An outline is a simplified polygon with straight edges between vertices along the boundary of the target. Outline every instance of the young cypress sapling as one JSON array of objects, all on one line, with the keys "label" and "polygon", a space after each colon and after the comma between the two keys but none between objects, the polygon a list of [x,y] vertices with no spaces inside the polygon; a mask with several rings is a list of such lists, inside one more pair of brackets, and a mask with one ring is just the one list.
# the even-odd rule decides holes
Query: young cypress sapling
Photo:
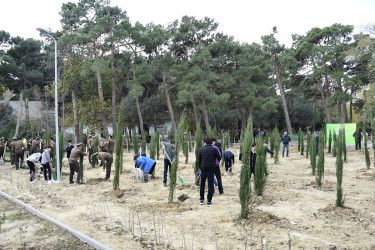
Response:
[{"label": "young cypress sapling", "polygon": [[347,162],[347,153],[346,142],[346,138],[345,125],[343,125],[342,131],[343,129],[342,142],[342,150],[343,154],[344,162]]},{"label": "young cypress sapling", "polygon": [[301,148],[301,128],[299,128],[298,137],[298,152],[300,152]]},{"label": "young cypress sapling", "polygon": [[336,157],[337,149],[337,135],[335,131],[333,133],[333,144],[334,142],[332,152],[333,157]]},{"label": "young cypress sapling", "polygon": [[123,128],[122,124],[123,116],[123,106],[125,105],[120,105],[120,109],[118,115],[118,119],[116,133],[116,149],[115,168],[115,173],[113,181],[113,189],[115,190],[119,189],[119,181],[120,173],[122,166],[122,159],[123,153],[122,148],[123,150],[122,143],[122,134]]},{"label": "young cypress sapling", "polygon": [[338,147],[337,146],[336,163],[336,167],[337,187],[337,191],[336,206],[338,207],[342,207],[344,206],[344,202],[342,186],[343,170],[343,161],[342,154],[343,148],[342,144],[345,139],[344,132],[344,130],[340,130],[339,133],[337,141]]},{"label": "young cypress sapling", "polygon": [[318,186],[321,187],[322,185],[322,180],[324,177],[324,147],[325,141],[324,130],[325,132],[324,125],[321,131],[321,134],[319,138],[319,156],[317,166],[317,174],[316,181]]},{"label": "young cypress sapling", "polygon": [[330,130],[327,132],[329,133],[328,138],[328,153],[331,153],[332,149],[331,151],[332,139],[332,131]]},{"label": "young cypress sapling", "polygon": [[311,144],[310,149],[310,162],[312,169],[312,175],[315,175],[316,169],[316,141],[314,137],[313,139],[313,135],[310,135],[310,146]]},{"label": "young cypress sapling", "polygon": [[365,124],[367,123],[362,123],[364,124],[363,127],[362,132],[363,130],[364,144],[365,154],[366,168],[369,169],[371,164],[370,160],[368,147],[367,144],[367,136]]},{"label": "young cypress sapling", "polygon": [[310,149],[311,137],[311,133],[310,135],[309,130],[307,130],[307,134],[306,141],[307,139],[306,152],[306,158],[307,160],[309,155]]},{"label": "young cypress sapling", "polygon": [[263,142],[263,138],[259,135],[256,140],[256,155],[257,153],[255,169],[254,188],[255,192],[257,196],[262,196],[266,183],[266,160],[264,150]]},{"label": "young cypress sapling", "polygon": [[243,140],[241,140],[241,144],[243,149],[242,154],[242,164],[240,176],[240,189],[239,193],[241,206],[241,210],[239,218],[242,219],[247,219],[250,212],[250,203],[252,195],[251,192],[251,187],[250,182],[251,176],[250,161],[250,157],[251,145],[253,142],[253,133],[252,135],[253,129],[252,118],[250,115],[248,122],[245,135]]},{"label": "young cypress sapling", "polygon": [[302,130],[301,132],[301,154],[303,157],[304,153],[304,138]]},{"label": "young cypress sapling", "polygon": [[138,142],[137,134],[136,133],[135,128],[133,128],[132,131],[132,136],[133,144],[134,154],[135,154],[139,153]]},{"label": "young cypress sapling", "polygon": [[172,162],[170,176],[169,189],[168,202],[172,202],[173,201],[174,193],[176,186],[177,177],[177,173],[179,161],[179,152],[183,142],[184,138],[185,115],[182,115],[179,122],[175,137],[175,149],[174,158]]}]

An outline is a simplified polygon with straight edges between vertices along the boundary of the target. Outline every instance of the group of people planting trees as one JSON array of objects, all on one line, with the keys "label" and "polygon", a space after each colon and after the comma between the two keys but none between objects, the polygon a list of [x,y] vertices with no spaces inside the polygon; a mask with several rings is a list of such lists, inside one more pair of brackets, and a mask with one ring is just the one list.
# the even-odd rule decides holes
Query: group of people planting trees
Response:
[{"label": "group of people planting trees", "polygon": [[[239,170],[240,186],[239,194],[241,203],[241,218],[247,218],[250,211],[250,202],[253,192],[250,184],[251,176],[253,180],[254,192],[257,196],[263,195],[269,173],[267,169],[267,152],[273,158],[276,165],[279,161],[279,154],[281,143],[283,146],[282,157],[289,157],[289,146],[292,140],[286,131],[282,135],[276,126],[269,136],[265,130],[253,129],[252,117],[249,118],[246,130],[241,132],[235,130],[217,132],[215,127],[204,136],[201,127],[197,126],[194,140],[192,140],[190,132],[184,131],[184,116],[183,116],[175,133],[171,134],[170,143],[164,139],[164,132],[161,139],[159,133],[154,133],[147,144],[148,133],[144,132],[142,139],[142,146],[138,149],[138,140],[135,130],[133,129],[133,143],[135,168],[139,168],[142,173],[141,181],[144,183],[148,182],[148,173],[155,177],[156,164],[162,149],[164,166],[162,186],[170,185],[168,199],[171,203],[176,188],[177,172],[179,161],[179,153],[181,148],[186,159],[184,163],[188,163],[188,153],[194,151],[193,165],[195,177],[195,181],[191,187],[200,187],[199,203],[203,205],[207,199],[207,206],[213,206],[212,198],[215,192],[215,184],[220,194],[224,194],[224,185],[220,168],[225,165],[224,176],[233,174],[235,159],[235,153],[229,150],[229,143],[233,144],[237,140],[235,136],[240,136],[240,151],[237,152],[241,167],[235,170]],[[343,164],[347,161],[346,136],[344,125],[339,125],[337,129],[329,130],[323,125],[320,132],[312,133],[308,127],[305,136],[300,127],[298,134],[298,151],[300,155],[310,159],[311,170],[316,179],[317,186],[321,187],[324,180],[324,166],[325,148],[328,147],[327,152],[336,157],[337,195],[336,206],[343,206],[344,202],[341,185]],[[103,135],[99,140],[93,132],[87,140],[74,146],[69,139],[66,149],[70,170],[69,183],[74,183],[73,178],[75,171],[77,175],[77,184],[83,184],[82,172],[83,156],[89,156],[89,162],[95,167],[99,159],[103,168],[103,180],[109,180],[111,173],[111,166],[114,161],[114,153],[116,148],[116,168],[114,182],[118,182],[119,175],[121,171],[124,146],[122,141],[123,136],[120,132],[116,142],[109,135],[107,140]],[[38,137],[25,144],[21,138],[15,138],[9,146],[11,153],[11,164],[16,164],[16,169],[23,168],[23,155],[28,152],[26,161],[30,171],[30,181],[35,180],[35,164],[41,162],[46,182],[51,180],[51,170],[53,166],[55,145],[52,139],[48,140]],[[367,126],[358,123],[354,134],[356,149],[361,149],[361,142],[363,137],[365,150],[366,164],[370,168],[370,159],[367,144],[367,135],[371,135],[371,129]],[[4,138],[0,138],[0,154],[3,161],[7,143]],[[130,138],[126,133],[126,145],[130,153]],[[221,143],[215,138],[218,134],[221,138]],[[205,189],[207,181],[208,192],[205,197]],[[184,200],[188,197],[184,195],[180,200]],[[149,157],[144,153],[148,151],[150,153]],[[184,181],[178,177],[184,186]],[[363,135],[362,131],[367,131]]]}]

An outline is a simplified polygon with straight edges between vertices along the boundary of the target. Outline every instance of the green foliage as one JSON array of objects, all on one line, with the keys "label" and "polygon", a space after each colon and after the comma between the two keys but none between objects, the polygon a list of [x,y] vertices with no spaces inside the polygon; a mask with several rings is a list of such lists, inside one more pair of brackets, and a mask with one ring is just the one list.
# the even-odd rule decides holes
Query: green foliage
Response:
[{"label": "green foliage", "polygon": [[134,154],[135,154],[139,153],[138,142],[137,134],[136,133],[135,128],[133,128],[132,131],[132,136],[133,146]]},{"label": "green foliage", "polygon": [[302,133],[301,128],[299,128],[298,137],[298,152],[300,152],[301,148],[301,141]]},{"label": "green foliage", "polygon": [[191,139],[191,133],[189,130],[187,135],[188,147],[188,151],[191,152],[192,152],[193,146]]},{"label": "green foliage", "polygon": [[306,158],[307,160],[309,155],[310,149],[311,137],[311,133],[310,135],[309,131],[307,131],[307,135],[306,138],[307,142],[306,149]]},{"label": "green foliage", "polygon": [[199,149],[202,147],[203,143],[203,134],[202,129],[200,125],[200,123],[199,122],[196,126],[195,137],[195,166],[194,173],[197,173],[199,170],[198,155],[199,157]]},{"label": "green foliage", "polygon": [[312,175],[315,175],[316,169],[316,141],[313,135],[310,135],[310,164],[312,168]]},{"label": "green foliage", "polygon": [[118,111],[118,115],[116,133],[116,149],[115,168],[115,173],[113,181],[113,189],[115,190],[119,189],[119,184],[120,172],[122,167],[123,147],[122,142],[123,136],[122,138],[123,124],[122,126],[123,118],[123,106],[125,105],[120,105],[120,110]]},{"label": "green foliage", "polygon": [[130,139],[128,131],[126,134],[127,148],[128,154],[130,151],[130,147],[131,143],[130,145]]},{"label": "green foliage", "polygon": [[337,151],[337,137],[336,132],[333,132],[333,141],[334,145],[333,146],[332,153],[333,157],[336,157]]},{"label": "green foliage", "polygon": [[177,173],[179,161],[179,152],[184,140],[184,137],[185,115],[182,115],[180,119],[176,133],[175,143],[175,147],[174,158],[172,162],[171,168],[170,175],[169,189],[168,202],[172,202],[173,201],[174,193],[176,187],[177,177]]},{"label": "green foliage", "polygon": [[373,150],[374,164],[374,168],[375,166],[375,135],[373,131],[372,133],[372,146]]},{"label": "green foliage", "polygon": [[263,138],[259,135],[256,140],[256,155],[257,153],[255,169],[254,188],[255,192],[257,196],[262,196],[263,194],[266,183],[266,160],[263,143]]},{"label": "green foliage", "polygon": [[331,151],[332,139],[332,133],[331,128],[328,133],[329,133],[328,142],[328,153],[331,153],[332,149]]},{"label": "green foliage", "polygon": [[364,121],[363,126],[363,130],[362,128],[364,140],[364,149],[366,165],[366,168],[369,169],[371,164],[370,159],[368,147],[367,142],[367,136],[366,129],[366,125],[364,124],[366,124]]},{"label": "green foliage", "polygon": [[272,132],[271,136],[271,140],[274,145],[274,150],[271,150],[275,153],[274,156],[274,162],[275,164],[279,163],[279,154],[281,141],[279,131],[277,127],[275,127]]},{"label": "green foliage", "polygon": [[185,164],[189,163],[188,162],[189,150],[189,142],[188,133],[186,132],[183,138],[182,149],[183,149],[183,153],[185,157]]},{"label": "green foliage", "polygon": [[[100,137],[96,137],[93,148],[92,154],[96,154],[94,153],[98,152],[99,138]],[[95,167],[97,163],[97,161],[96,157],[92,156],[91,162],[92,168],[96,168]]]},{"label": "green foliage", "polygon": [[145,152],[146,152],[147,145],[147,141],[148,133],[144,131],[143,130],[142,137],[142,151]]},{"label": "green foliage", "polygon": [[64,139],[63,132],[60,132],[59,135],[59,146],[58,144],[59,150],[59,157],[60,171],[60,175],[62,171],[62,169],[63,164],[62,163],[64,155]]},{"label": "green foliage", "polygon": [[242,219],[247,219],[250,212],[250,204],[252,195],[251,192],[251,187],[250,182],[251,176],[250,161],[250,157],[251,145],[253,142],[253,123],[251,115],[248,120],[246,131],[243,140],[241,140],[241,144],[243,149],[242,154],[242,164],[240,176],[240,189],[239,194],[241,206],[241,210],[239,218]]},{"label": "green foliage", "polygon": [[319,156],[317,166],[317,172],[316,181],[318,186],[321,187],[322,185],[322,179],[324,176],[324,152],[325,138],[324,134],[325,129],[323,125],[321,132],[321,134],[319,137]]},{"label": "green foliage", "polygon": [[158,132],[154,133],[156,134],[155,136],[156,146],[156,150],[157,160],[159,160],[160,156],[160,139],[159,134]]},{"label": "green foliage", "polygon": [[158,135],[159,134],[155,133],[151,135],[151,139],[149,147],[150,154],[150,158],[154,160],[156,160],[156,149],[158,142]]},{"label": "green foliage", "polygon": [[339,134],[337,140],[337,144],[336,165],[337,188],[337,190],[336,207],[342,207],[344,206],[344,202],[342,186],[343,172],[343,159],[342,155],[343,151],[343,147],[342,145],[345,139],[345,133],[344,126],[342,126],[339,132]]}]

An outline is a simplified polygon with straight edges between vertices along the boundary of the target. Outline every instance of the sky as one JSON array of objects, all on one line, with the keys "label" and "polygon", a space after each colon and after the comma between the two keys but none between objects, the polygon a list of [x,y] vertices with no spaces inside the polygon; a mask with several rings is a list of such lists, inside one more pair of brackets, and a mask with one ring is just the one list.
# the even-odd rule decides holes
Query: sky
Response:
[{"label": "sky", "polygon": [[[219,23],[218,31],[233,36],[237,41],[249,43],[255,42],[259,43],[262,35],[266,35],[272,33],[272,27],[277,26],[278,30],[277,38],[284,44],[290,46],[292,42],[291,35],[296,34],[305,35],[312,27],[326,27],[338,22],[347,25],[354,25],[356,34],[362,31],[362,25],[375,24],[375,0],[265,0],[261,1],[247,0],[190,0],[186,1],[176,0],[111,0],[111,5],[116,5],[125,10],[133,23],[137,21],[144,24],[151,22],[165,25],[185,15],[194,16],[200,19],[207,16]],[[69,2],[68,0],[0,0],[0,30],[5,30],[13,36],[20,36],[24,38],[30,38],[41,39],[36,28],[40,27],[54,31],[61,29],[59,12],[63,3]],[[77,0],[71,0],[70,2],[77,2]]]}]

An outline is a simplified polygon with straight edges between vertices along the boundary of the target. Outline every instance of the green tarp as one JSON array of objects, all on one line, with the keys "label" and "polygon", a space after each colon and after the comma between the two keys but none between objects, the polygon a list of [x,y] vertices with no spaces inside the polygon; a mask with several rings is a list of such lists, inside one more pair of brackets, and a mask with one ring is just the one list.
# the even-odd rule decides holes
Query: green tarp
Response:
[{"label": "green tarp", "polygon": [[329,135],[330,131],[333,135],[334,131],[337,135],[340,127],[341,126],[345,126],[345,130],[346,144],[349,145],[355,145],[355,140],[353,136],[353,134],[356,130],[356,123],[349,123],[345,124],[326,124],[326,139],[328,144]]}]

